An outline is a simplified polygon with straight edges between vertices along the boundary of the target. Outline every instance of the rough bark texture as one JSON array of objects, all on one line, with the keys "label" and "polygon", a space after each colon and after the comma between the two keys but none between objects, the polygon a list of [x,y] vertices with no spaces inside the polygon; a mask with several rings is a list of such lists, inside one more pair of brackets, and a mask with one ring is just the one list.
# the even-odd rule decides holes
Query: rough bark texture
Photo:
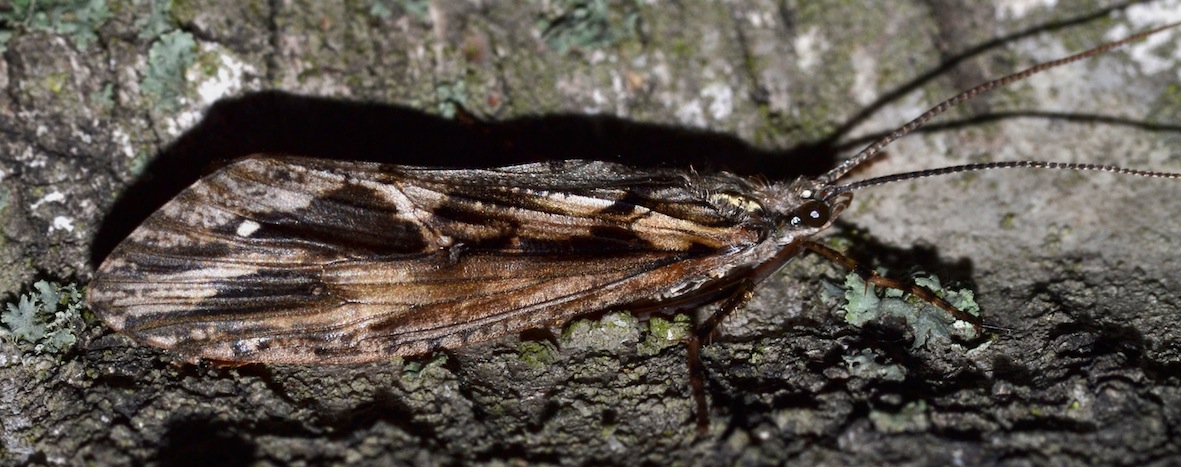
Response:
[{"label": "rough bark texture", "polygon": [[[929,179],[863,190],[836,230],[863,260],[902,273],[915,264],[950,280],[971,280],[993,336],[983,342],[959,343],[935,339],[916,349],[906,323],[886,321],[857,328],[845,323],[827,292],[844,272],[806,255],[769,280],[704,351],[712,423],[706,435],[695,437],[684,346],[623,313],[570,325],[556,341],[513,339],[442,355],[348,367],[249,366],[233,369],[183,365],[158,350],[135,345],[89,318],[66,353],[34,355],[28,344],[9,338],[0,343],[0,457],[5,463],[100,464],[207,462],[220,464],[433,463],[930,464],[964,463],[1129,464],[1177,462],[1181,421],[1181,348],[1177,286],[1181,240],[1181,183],[1098,174],[1011,171]],[[550,158],[590,158],[732,171],[776,179],[820,172],[864,142],[857,138],[894,128],[936,102],[983,80],[1177,18],[1181,1],[1165,0],[1115,8],[1089,0],[1058,9],[1051,2],[926,0],[869,2],[399,1],[41,2],[31,18],[24,1],[2,13],[7,38],[0,73],[0,222],[4,231],[0,288],[11,302],[38,277],[84,283],[103,256],[153,209],[221,161],[260,151],[434,165],[489,165]],[[974,161],[1029,159],[1094,162],[1181,171],[1181,109],[1176,32],[1017,84],[950,114],[931,130],[905,139],[864,173],[874,175]]]}]

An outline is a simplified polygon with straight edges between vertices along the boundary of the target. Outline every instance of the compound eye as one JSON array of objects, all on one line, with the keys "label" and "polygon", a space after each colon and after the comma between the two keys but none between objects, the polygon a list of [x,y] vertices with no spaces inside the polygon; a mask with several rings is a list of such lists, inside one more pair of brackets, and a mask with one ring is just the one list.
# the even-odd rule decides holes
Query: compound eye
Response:
[{"label": "compound eye", "polygon": [[821,201],[812,200],[808,201],[792,212],[789,219],[790,226],[802,226],[814,228],[822,227],[827,224],[830,218],[830,211],[828,205]]}]

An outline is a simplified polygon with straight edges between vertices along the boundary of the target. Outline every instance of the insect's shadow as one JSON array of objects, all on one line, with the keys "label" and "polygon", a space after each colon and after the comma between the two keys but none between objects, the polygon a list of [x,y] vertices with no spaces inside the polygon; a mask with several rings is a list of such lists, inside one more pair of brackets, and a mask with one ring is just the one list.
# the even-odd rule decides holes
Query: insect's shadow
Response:
[{"label": "insect's shadow", "polygon": [[164,465],[216,465],[225,466],[250,465],[250,460],[257,457],[257,445],[245,435],[235,431],[235,426],[227,422],[220,422],[210,419],[189,419],[172,423],[168,428],[165,442],[161,450],[156,453],[156,461]]},{"label": "insect's shadow", "polygon": [[909,272],[922,272],[935,275],[945,282],[957,282],[970,281],[974,272],[973,263],[970,258],[961,258],[950,260],[939,253],[937,248],[931,245],[918,244],[902,247],[883,242],[855,223],[840,218],[833,224],[843,235],[855,239],[844,254],[868,267],[884,269],[889,276],[904,280]]},{"label": "insect's shadow", "polygon": [[[279,369],[265,365],[248,365],[232,369],[214,368],[212,374],[238,381],[258,381],[267,387],[267,395],[277,397],[273,402],[282,407],[297,407],[309,410],[309,415],[295,419],[276,415],[268,409],[257,406],[229,408],[253,415],[249,422],[230,423],[224,420],[219,410],[228,410],[224,406],[214,409],[203,407],[175,417],[167,423],[165,439],[155,456],[164,465],[238,465],[232,459],[254,459],[257,445],[254,440],[267,436],[291,439],[321,439],[348,440],[354,433],[385,429],[414,434],[425,444],[445,444],[435,425],[414,416],[414,409],[406,403],[405,388],[385,387],[348,394],[342,400],[320,394],[310,395],[299,388],[284,384],[284,378],[300,381],[304,379],[337,378],[343,380],[357,380],[359,372],[368,375],[402,371],[402,369],[352,365],[320,367],[286,367]],[[187,377],[211,374],[206,366],[186,365],[179,371]],[[244,397],[227,399],[231,405],[250,398]],[[244,392],[250,384],[238,384]],[[348,404],[334,404],[347,399]]]},{"label": "insect's shadow", "polygon": [[142,176],[119,197],[100,227],[92,248],[91,261],[94,266],[150,214],[203,175],[232,160],[256,153],[284,154],[343,160],[360,160],[394,164],[445,167],[488,167],[560,159],[586,159],[609,160],[639,167],[693,167],[703,171],[722,169],[745,175],[775,179],[818,174],[832,166],[836,152],[830,148],[803,145],[783,151],[760,150],[729,134],[634,122],[607,116],[551,115],[491,123],[462,118],[446,119],[406,107],[291,95],[280,92],[262,92],[216,103],[200,124],[181,137],[148,165]]},{"label": "insect's shadow", "polygon": [[249,424],[227,422],[212,414],[197,414],[178,417],[167,425],[165,439],[155,459],[163,465],[251,465],[250,459],[257,459],[258,444],[253,440],[261,436],[279,436],[289,438],[319,438],[346,439],[356,432],[370,430],[379,425],[388,425],[404,432],[414,433],[430,443],[441,442],[430,424],[415,422],[410,410],[391,394],[383,391],[373,395],[372,399],[344,412],[322,415],[314,422],[296,421],[273,417],[262,417]]},{"label": "insect's shadow", "polygon": [[[720,437],[724,439],[736,432],[747,432],[776,422],[771,414],[788,410],[815,414],[836,426],[867,419],[873,411],[899,411],[907,402],[937,400],[956,394],[989,386],[992,377],[970,365],[957,364],[966,357],[954,352],[925,351],[917,354],[901,326],[870,323],[854,333],[833,323],[799,318],[796,323],[802,324],[784,335],[773,346],[788,356],[753,364],[742,359],[727,359],[725,371],[710,371],[708,388],[712,405],[727,408],[727,421]],[[872,349],[879,364],[895,365],[906,370],[902,380],[890,380],[871,375],[831,378],[821,386],[807,376],[800,378],[782,378],[786,374],[815,376],[850,366],[849,356],[862,349]],[[803,434],[809,443],[823,443],[833,441],[820,434]],[[970,431],[943,434],[962,439],[974,439],[975,433]],[[851,404],[845,408],[838,401],[847,401]]]},{"label": "insect's shadow", "polygon": [[[468,118],[446,119],[407,107],[301,96],[274,91],[256,93],[215,103],[200,123],[168,147],[147,166],[138,180],[121,194],[98,229],[91,250],[90,264],[97,266],[132,230],[163,204],[201,177],[227,162],[251,154],[268,153],[425,166],[486,167],[559,159],[610,160],[640,167],[665,166],[703,170],[721,169],[776,181],[819,174],[832,167],[837,157],[885,135],[888,131],[849,139],[848,134],[884,107],[933,80],[946,76],[959,64],[1016,40],[1096,20],[1139,1],[1116,5],[1070,19],[1040,25],[969,47],[906,83],[882,93],[878,99],[837,124],[828,135],[775,151],[756,148],[730,134],[635,122],[609,116],[549,115],[498,122],[481,122]],[[1132,126],[1148,131],[1181,131],[1181,125],[1155,124],[1094,115],[1033,112],[984,113],[969,118],[930,124],[918,131],[946,131],[1008,118],[1044,118]]]},{"label": "insect's shadow", "polygon": [[[95,267],[125,238],[153,212],[204,175],[229,162],[251,154],[266,153],[408,165],[455,167],[488,167],[560,159],[609,160],[639,167],[692,167],[701,171],[722,170],[775,181],[819,174],[832,167],[837,156],[883,135],[879,133],[838,143],[839,133],[777,151],[755,148],[735,136],[722,133],[635,122],[608,116],[552,115],[492,123],[444,119],[405,107],[290,95],[279,92],[264,92],[219,102],[208,113],[205,119],[154,159],[139,178],[120,195],[100,225],[91,248],[90,263]],[[927,131],[946,131],[1006,118],[1064,118],[1088,122],[1101,118],[1088,115],[1012,113],[986,115],[928,126]],[[1134,126],[1156,131],[1181,131],[1181,127],[1108,119],[1107,123]]]}]

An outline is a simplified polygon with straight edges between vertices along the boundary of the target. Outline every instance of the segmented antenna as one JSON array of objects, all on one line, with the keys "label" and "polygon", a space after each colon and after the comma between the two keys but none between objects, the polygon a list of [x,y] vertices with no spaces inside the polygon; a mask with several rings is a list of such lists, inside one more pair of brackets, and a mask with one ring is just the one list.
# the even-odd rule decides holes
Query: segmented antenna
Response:
[{"label": "segmented antenna", "polygon": [[[826,184],[831,184],[857,166],[876,155],[885,147],[899,138],[912,132],[945,111],[980,94],[999,88],[1046,70],[1098,55],[1113,49],[1145,38],[1158,32],[1180,26],[1181,22],[1175,22],[1152,29],[1066,57],[1036,65],[1019,72],[976,86],[940,103],[888,135],[876,141],[828,172],[818,177],[817,181]],[[1007,168],[1004,162],[995,167],[983,167],[991,164],[976,164],[897,175],[911,175],[897,180],[973,170],[984,170],[994,168]],[[1077,164],[1076,170],[1100,170],[1137,175],[1156,176],[1167,176],[1162,172],[1140,172],[1108,166],[1093,166],[1089,168],[1081,168],[1084,164]],[[1068,164],[1058,164],[1029,161],[1013,162],[1013,167],[1061,168],[1066,169]],[[848,191],[869,185],[863,183],[871,181],[866,181],[834,188],[830,193]],[[874,184],[886,183],[893,180],[884,180]],[[945,172],[941,170],[958,169]],[[858,185],[853,188],[846,188],[854,185]]]},{"label": "segmented antenna", "polygon": [[833,187],[825,190],[825,197],[868,187],[904,180],[972,171],[996,169],[1021,168],[1053,169],[1087,171],[1099,171],[1138,176],[1157,178],[1181,179],[1181,173],[1132,169],[1111,165],[1080,163],[1037,161],[999,161],[1001,162],[978,163],[953,166],[887,175],[863,180]]}]

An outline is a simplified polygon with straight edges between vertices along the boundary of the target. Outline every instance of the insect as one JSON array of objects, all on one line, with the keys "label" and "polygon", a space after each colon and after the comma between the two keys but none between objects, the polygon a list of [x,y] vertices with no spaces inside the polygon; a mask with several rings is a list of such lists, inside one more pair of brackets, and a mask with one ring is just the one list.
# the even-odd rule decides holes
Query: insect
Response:
[{"label": "insect", "polygon": [[[1171,24],[978,86],[940,104],[817,178],[765,183],[726,173],[706,174],[664,169],[636,169],[613,163],[580,160],[547,162],[488,169],[440,169],[261,155],[242,159],[206,176],[164,205],[117,247],[98,269],[87,296],[93,310],[111,327],[136,339],[195,360],[308,364],[364,362],[461,346],[564,322],[585,313],[612,308],[637,310],[723,303],[689,340],[690,365],[699,373],[698,350],[728,312],[740,306],[759,282],[806,249],[855,267],[840,254],[809,240],[825,229],[850,205],[853,190],[923,176],[999,168],[1048,168],[1109,171],[1140,176],[1181,178],[1179,174],[1093,165],[1025,161],[976,164],[892,175],[843,185],[836,182],[892,142],[962,101],[1041,71],[1096,55],[1178,24]],[[926,289],[867,273],[873,283],[907,290],[978,326],[979,319],[955,309]]]}]

